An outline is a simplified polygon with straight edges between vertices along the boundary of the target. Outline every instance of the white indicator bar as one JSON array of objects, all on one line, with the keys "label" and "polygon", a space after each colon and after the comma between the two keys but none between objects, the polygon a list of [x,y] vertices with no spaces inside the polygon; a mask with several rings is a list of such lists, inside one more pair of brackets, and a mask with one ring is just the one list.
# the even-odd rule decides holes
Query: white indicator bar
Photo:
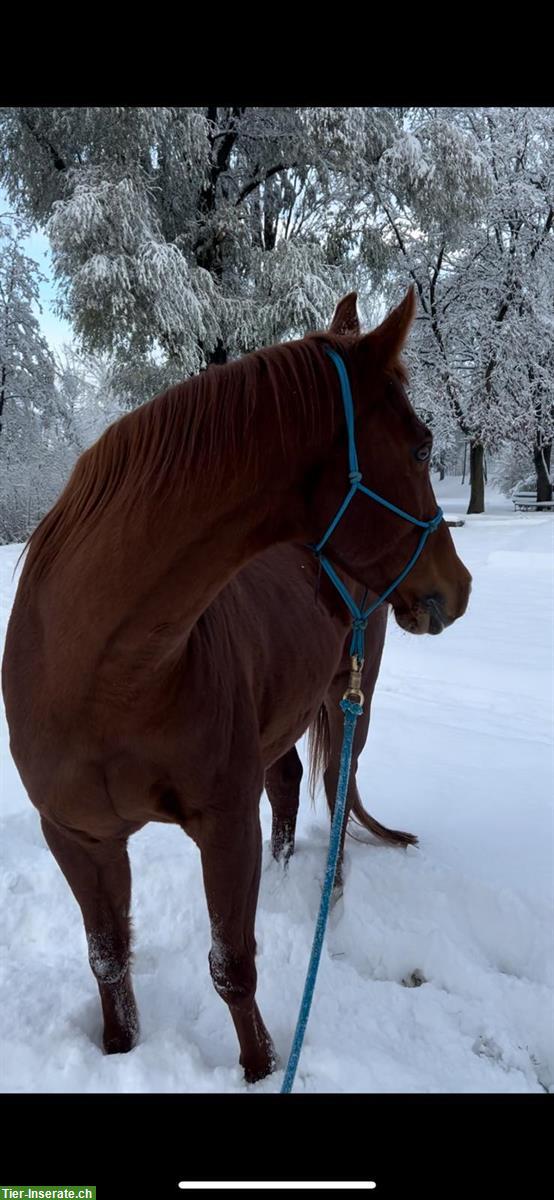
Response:
[{"label": "white indicator bar", "polygon": [[187,1190],[254,1190],[258,1189],[269,1190],[352,1190],[375,1189],[377,1184],[373,1181],[242,1181],[218,1181],[214,1182],[202,1181],[183,1181],[178,1184],[179,1188]]}]

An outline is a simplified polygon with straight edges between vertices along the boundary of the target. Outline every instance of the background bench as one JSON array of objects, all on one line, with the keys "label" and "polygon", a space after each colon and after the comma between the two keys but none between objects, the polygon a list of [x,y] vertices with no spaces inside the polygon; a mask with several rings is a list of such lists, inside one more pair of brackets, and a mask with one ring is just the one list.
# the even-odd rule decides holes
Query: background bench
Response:
[{"label": "background bench", "polygon": [[554,500],[548,501],[537,501],[535,491],[516,491],[512,496],[512,499],[515,509],[530,510],[542,510],[540,509],[550,510],[554,509]]}]

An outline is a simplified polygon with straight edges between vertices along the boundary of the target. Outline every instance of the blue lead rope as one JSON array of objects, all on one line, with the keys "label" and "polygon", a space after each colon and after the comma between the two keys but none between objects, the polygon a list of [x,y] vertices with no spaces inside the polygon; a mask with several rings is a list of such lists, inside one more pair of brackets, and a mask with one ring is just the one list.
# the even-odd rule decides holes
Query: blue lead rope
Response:
[{"label": "blue lead rope", "polygon": [[280,1094],[290,1093],[293,1085],[310,1011],[322,949],[335,877],[346,804],[346,800],[352,753],[353,740],[356,722],[363,710],[362,705],[343,698],[339,704],[344,713],[344,733],[341,754],[337,792],[331,829],[326,869],[321,898],[304,989],[297,1024]]},{"label": "blue lead rope", "polygon": [[[353,630],[350,653],[361,672],[364,655],[364,635],[369,617],[405,578],[421,554],[430,534],[438,528],[443,518],[443,512],[439,507],[434,517],[426,522],[415,518],[369,489],[361,481],[363,476],[359,470],[355,439],[353,403],[348,375],[344,362],[337,352],[328,347],[326,352],[335,364],[339,376],[347,426],[350,488],[346,497],[321,540],[311,548],[347,606],[353,618]],[[360,609],[329,561],[321,552],[337,526],[354,496],[359,491],[423,531],[414,554],[402,572],[386,590],[366,609]],[[303,995],[292,1045],[280,1094],[291,1093],[309,1016],[322,949],[339,853],[350,771],[355,724],[363,709],[362,704],[349,700],[347,692],[339,705],[344,713],[344,730],[337,789],[324,882]]]}]

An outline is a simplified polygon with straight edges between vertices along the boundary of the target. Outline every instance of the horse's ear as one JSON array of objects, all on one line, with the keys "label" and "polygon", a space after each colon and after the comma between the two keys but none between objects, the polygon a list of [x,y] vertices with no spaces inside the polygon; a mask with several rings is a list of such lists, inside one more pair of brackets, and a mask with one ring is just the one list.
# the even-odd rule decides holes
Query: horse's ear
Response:
[{"label": "horse's ear", "polygon": [[399,358],[409,334],[416,312],[415,288],[412,284],[401,303],[394,309],[389,314],[377,328],[363,338],[361,342],[371,347],[379,363],[383,366],[393,363]]},{"label": "horse's ear", "polygon": [[337,306],[328,332],[339,335],[346,335],[351,334],[360,336],[360,328],[357,310],[357,294],[355,291],[348,294],[340,300]]}]

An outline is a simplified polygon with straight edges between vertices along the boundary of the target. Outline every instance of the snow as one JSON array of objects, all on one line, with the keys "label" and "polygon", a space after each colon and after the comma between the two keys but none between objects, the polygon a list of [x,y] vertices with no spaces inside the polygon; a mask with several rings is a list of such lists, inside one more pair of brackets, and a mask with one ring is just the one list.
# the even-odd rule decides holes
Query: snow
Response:
[{"label": "snow", "polygon": [[[511,504],[489,489],[487,515],[470,517],[451,533],[475,580],[468,615],[438,638],[413,638],[391,622],[374,701],[370,734],[358,777],[365,806],[381,821],[418,833],[421,848],[404,851],[347,841],[344,897],[333,908],[295,1092],[554,1092],[553,982],[552,705],[553,516],[513,512]],[[78,907],[42,837],[39,822],[10,759],[4,718],[0,738],[2,794],[2,1005],[0,1054],[6,1092],[276,1092],[283,1071],[250,1088],[243,1081],[232,1023],[208,976],[209,932],[197,849],[173,827],[149,825],[131,840],[135,942],[134,982],[141,1018],[140,1042],[127,1056],[102,1054],[100,1006]],[[306,969],[324,869],[329,824],[322,797],[313,810],[303,792],[296,854],[286,870],[272,861],[269,850],[270,808],[263,798],[264,857],[257,925],[259,1004],[284,1065],[290,1045]],[[4,630],[15,589],[12,573],[21,547],[0,548],[0,622]],[[465,513],[468,492],[453,478],[435,486],[439,502],[448,515]]]}]

